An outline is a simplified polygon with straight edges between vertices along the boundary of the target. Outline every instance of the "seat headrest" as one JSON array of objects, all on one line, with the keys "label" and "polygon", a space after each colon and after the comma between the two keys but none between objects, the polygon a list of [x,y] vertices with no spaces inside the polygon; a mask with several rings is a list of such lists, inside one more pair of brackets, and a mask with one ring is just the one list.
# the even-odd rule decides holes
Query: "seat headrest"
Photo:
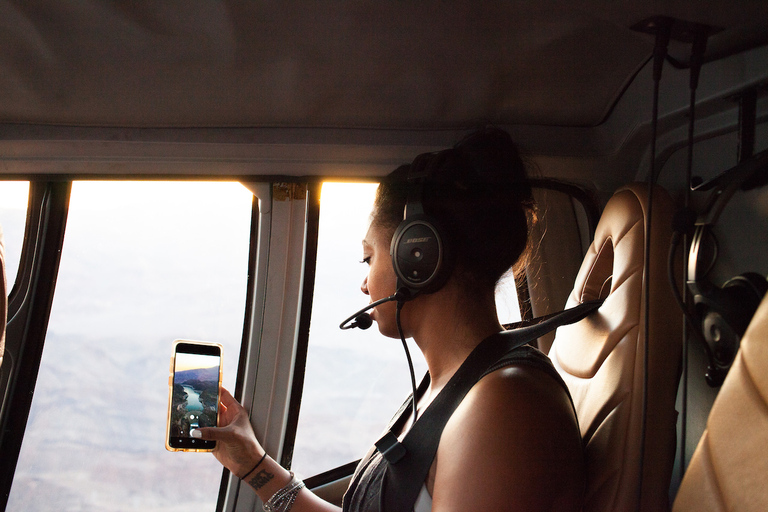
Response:
[{"label": "seat headrest", "polygon": [[[675,404],[681,352],[681,318],[666,278],[669,242],[672,234],[670,219],[674,208],[672,198],[660,187],[654,188],[648,261],[649,312],[645,311],[645,228],[648,217],[648,186],[643,183],[634,183],[619,189],[607,203],[576,279],[567,307],[600,297],[605,299],[599,309],[580,322],[559,328],[550,352],[550,358],[571,392],[585,445],[588,479],[584,510],[589,512],[615,510],[668,511],[668,492],[675,452]],[[645,421],[646,435],[642,437],[642,426]]]},{"label": "seat headrest", "polygon": [[[592,343],[572,344],[559,344],[556,348],[560,353],[558,358],[566,371],[583,378],[591,378],[623,337],[621,331],[637,327],[640,321],[641,308],[638,299],[642,294],[645,234],[644,225],[646,203],[644,184],[631,184],[617,191],[606,205],[595,233],[594,240],[587,252],[575,281],[573,290],[568,301],[569,306],[601,298],[607,299],[601,308],[605,314],[593,320],[608,323],[604,325],[596,325]],[[611,315],[610,311],[621,312],[621,325],[609,325],[617,315]]]}]

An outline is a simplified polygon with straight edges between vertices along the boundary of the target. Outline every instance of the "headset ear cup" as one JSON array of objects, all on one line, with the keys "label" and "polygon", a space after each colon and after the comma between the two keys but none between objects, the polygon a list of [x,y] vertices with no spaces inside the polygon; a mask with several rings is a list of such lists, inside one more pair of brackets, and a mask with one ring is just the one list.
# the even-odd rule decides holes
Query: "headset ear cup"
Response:
[{"label": "headset ear cup", "polygon": [[743,335],[763,297],[768,289],[768,281],[762,276],[756,273],[746,273],[731,279],[725,283],[721,289],[715,288],[706,300],[707,306],[703,322],[703,333],[707,342],[711,347],[715,364],[722,368],[727,369],[733,360],[739,347],[740,340]]},{"label": "headset ear cup", "polygon": [[411,216],[403,221],[398,227],[393,236],[390,251],[392,262],[398,281],[398,290],[404,288],[408,289],[410,298],[419,293],[432,293],[438,290],[445,284],[450,273],[445,242],[435,221],[428,216],[423,214]]}]

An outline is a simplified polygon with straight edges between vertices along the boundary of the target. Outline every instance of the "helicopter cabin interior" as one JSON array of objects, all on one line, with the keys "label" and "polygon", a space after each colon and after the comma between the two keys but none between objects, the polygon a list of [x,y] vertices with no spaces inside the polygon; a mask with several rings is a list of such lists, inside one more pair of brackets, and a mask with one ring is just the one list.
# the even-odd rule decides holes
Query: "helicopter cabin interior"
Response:
[{"label": "helicopter cabin interior", "polygon": [[[768,510],[768,340],[768,111],[768,4],[765,0],[563,1],[228,0],[142,1],[0,0],[0,262],[3,269],[0,350],[0,509],[11,511],[244,511],[262,510],[256,494],[208,454],[164,449],[168,403],[168,362],[175,339],[211,341],[223,346],[223,384],[246,408],[266,451],[328,501],[339,504],[355,467],[411,390],[403,347],[372,330],[339,330],[339,322],[368,303],[359,286],[366,274],[360,250],[378,180],[421,153],[448,148],[479,126],[500,126],[517,142],[533,177],[539,217],[531,263],[501,284],[497,297],[502,324],[528,321],[596,298],[604,302],[591,316],[537,340],[567,383],[575,403],[588,460],[584,511]],[[415,357],[416,372],[427,367]]]}]

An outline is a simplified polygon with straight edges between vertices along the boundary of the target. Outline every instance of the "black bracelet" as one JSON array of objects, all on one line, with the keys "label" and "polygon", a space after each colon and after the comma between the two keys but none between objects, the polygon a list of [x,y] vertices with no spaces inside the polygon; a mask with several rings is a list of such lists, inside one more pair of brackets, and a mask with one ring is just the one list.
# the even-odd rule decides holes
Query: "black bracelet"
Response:
[{"label": "black bracelet", "polygon": [[250,474],[255,470],[256,470],[259,465],[263,462],[267,455],[266,450],[265,453],[253,468],[246,473],[245,473],[243,477],[240,477],[241,481],[242,480]]}]

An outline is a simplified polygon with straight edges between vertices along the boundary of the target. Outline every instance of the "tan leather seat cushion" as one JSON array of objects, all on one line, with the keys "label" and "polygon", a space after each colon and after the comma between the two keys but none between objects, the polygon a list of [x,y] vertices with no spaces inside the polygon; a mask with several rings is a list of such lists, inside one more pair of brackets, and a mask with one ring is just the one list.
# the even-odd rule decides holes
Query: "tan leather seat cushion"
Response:
[{"label": "tan leather seat cushion", "polygon": [[[568,307],[608,294],[599,310],[578,323],[558,329],[550,356],[569,387],[576,407],[586,451],[588,480],[584,511],[620,511],[636,509],[639,492],[642,496],[641,511],[669,511],[668,490],[674,459],[676,413],[674,407],[679,371],[681,339],[681,320],[667,281],[666,263],[671,231],[672,200],[662,188],[655,188],[650,268],[651,298],[648,407],[646,443],[642,453],[643,387],[645,342],[643,284],[646,204],[646,184],[633,184],[617,191],[607,204],[597,228],[594,241],[587,252],[568,303]],[[644,453],[642,490],[638,490],[641,454]]]},{"label": "tan leather seat cushion", "polygon": [[693,455],[678,492],[674,506],[674,512],[699,511],[716,511],[761,512],[768,511],[768,296],[763,299],[742,340],[740,349],[710,412],[706,429]]}]

